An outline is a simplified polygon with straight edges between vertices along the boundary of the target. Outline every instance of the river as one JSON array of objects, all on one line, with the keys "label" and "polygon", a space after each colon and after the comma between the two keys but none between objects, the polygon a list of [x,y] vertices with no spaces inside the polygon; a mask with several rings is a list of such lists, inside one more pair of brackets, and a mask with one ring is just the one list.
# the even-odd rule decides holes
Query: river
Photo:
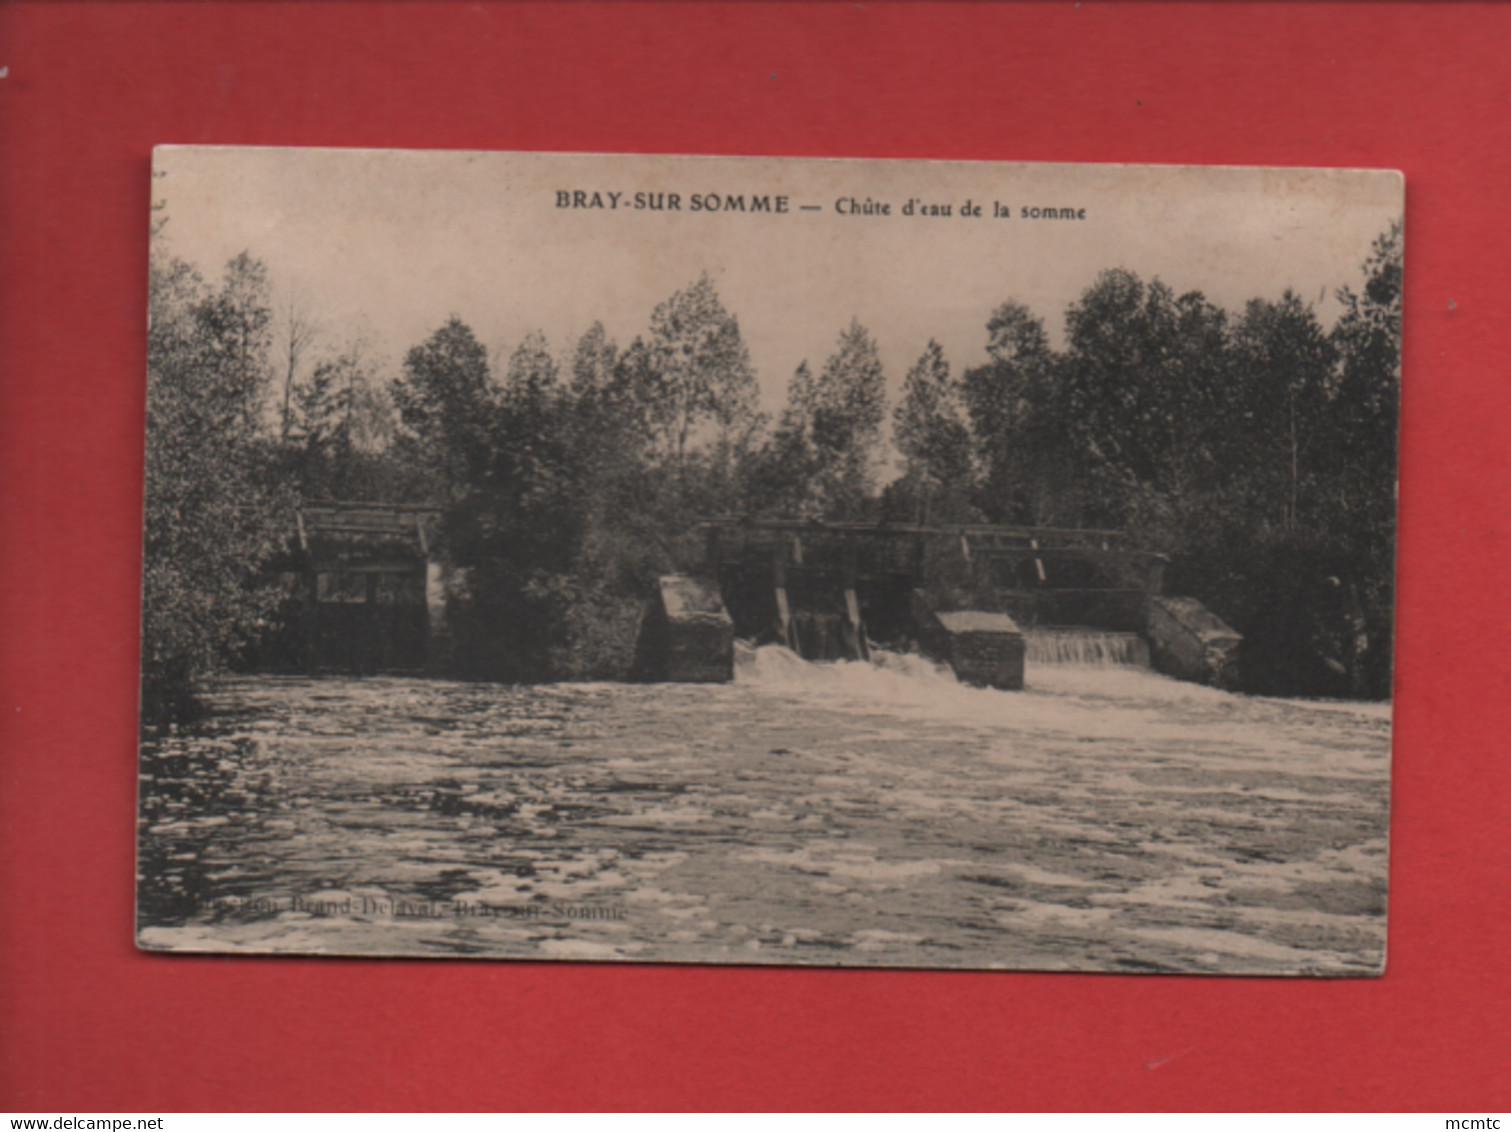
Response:
[{"label": "river", "polygon": [[1030,665],[1025,692],[968,689],[920,658],[882,655],[877,663],[811,664],[772,646],[740,653],[733,685],[561,685],[518,687],[405,678],[238,678],[220,686],[201,725],[147,735],[142,748],[138,936],[141,946],[164,950],[1266,974],[1371,975],[1384,968],[1390,705],[1268,700],[1179,683],[1133,665]]}]

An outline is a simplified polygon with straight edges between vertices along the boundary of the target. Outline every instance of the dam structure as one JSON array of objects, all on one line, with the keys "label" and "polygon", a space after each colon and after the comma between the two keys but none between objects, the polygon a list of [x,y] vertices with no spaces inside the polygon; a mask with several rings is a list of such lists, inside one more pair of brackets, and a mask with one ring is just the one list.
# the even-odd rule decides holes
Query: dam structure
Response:
[{"label": "dam structure", "polygon": [[697,572],[662,577],[643,623],[635,667],[641,679],[678,682],[725,682],[733,678],[735,640],[784,646],[807,661],[870,660],[873,648],[922,654],[949,667],[961,683],[1013,690],[1024,688],[1026,665],[1037,663],[1140,663],[1177,678],[1229,689],[1237,685],[1240,636],[1194,598],[1164,595],[1165,555],[1130,547],[1127,532],[1096,529],[983,525],[870,524],[718,517],[699,521],[704,557]]}]

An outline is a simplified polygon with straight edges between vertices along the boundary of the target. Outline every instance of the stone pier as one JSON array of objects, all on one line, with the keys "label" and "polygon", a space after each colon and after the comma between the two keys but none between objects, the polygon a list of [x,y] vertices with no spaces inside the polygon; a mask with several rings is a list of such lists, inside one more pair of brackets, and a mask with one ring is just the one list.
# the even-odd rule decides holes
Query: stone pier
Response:
[{"label": "stone pier", "polygon": [[1026,647],[1024,636],[1013,619],[1004,613],[970,609],[947,611],[933,610],[926,595],[915,593],[914,608],[919,645],[926,654],[949,665],[961,682],[977,686],[985,686],[1008,690],[1023,690]]},{"label": "stone pier", "polygon": [[727,682],[733,679],[734,626],[715,583],[683,575],[670,575],[659,578],[658,589],[643,620],[636,652],[636,674],[644,680],[696,683]]},{"label": "stone pier", "polygon": [[1227,689],[1236,688],[1238,683],[1238,656],[1242,637],[1195,598],[1158,596],[1150,598],[1147,633],[1151,648],[1151,659],[1155,670],[1180,679]]}]

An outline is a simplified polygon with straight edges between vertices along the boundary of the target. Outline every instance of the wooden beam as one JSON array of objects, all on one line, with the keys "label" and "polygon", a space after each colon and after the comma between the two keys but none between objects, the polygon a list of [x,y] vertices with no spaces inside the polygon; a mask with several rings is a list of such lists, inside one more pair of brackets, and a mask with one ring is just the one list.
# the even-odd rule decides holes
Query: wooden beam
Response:
[{"label": "wooden beam", "polygon": [[930,525],[906,523],[890,523],[826,522],[795,520],[744,519],[739,517],[716,516],[697,520],[696,527],[732,527],[755,531],[799,531],[886,537],[909,534],[956,536],[965,535],[995,535],[1031,538],[1072,537],[1111,541],[1128,537],[1128,532],[1114,529],[1012,526],[981,524]]},{"label": "wooden beam", "polygon": [[1058,561],[1084,561],[1102,563],[1131,563],[1144,564],[1167,561],[1167,557],[1157,552],[1133,550],[1105,550],[1087,547],[1041,547],[1036,549],[1031,547],[987,548],[977,547],[975,552],[978,557],[997,559],[1028,559]]}]

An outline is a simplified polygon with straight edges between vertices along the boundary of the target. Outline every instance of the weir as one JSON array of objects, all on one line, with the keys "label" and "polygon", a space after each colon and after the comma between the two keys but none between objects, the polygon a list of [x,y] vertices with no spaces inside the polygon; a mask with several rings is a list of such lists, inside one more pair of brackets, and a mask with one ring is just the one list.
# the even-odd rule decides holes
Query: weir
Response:
[{"label": "weir", "polygon": [[[703,558],[690,573],[661,577],[636,626],[633,607],[620,635],[622,663],[612,673],[622,680],[728,683],[734,676],[734,642],[781,645],[807,661],[863,660],[915,653],[947,666],[962,683],[1012,689],[1024,687],[1026,667],[1050,664],[1135,664],[1195,682],[1230,688],[1237,684],[1239,635],[1194,598],[1163,594],[1165,556],[1136,548],[1123,531],[1079,528],[845,523],[717,517],[699,521]],[[273,672],[451,674],[456,672],[453,616],[466,618],[467,571],[454,569],[440,537],[441,509],[409,504],[338,501],[305,504],[296,514],[288,545],[264,566],[264,581],[282,594],[274,628],[241,658],[243,668]]]},{"label": "weir", "polygon": [[1145,637],[1137,633],[1106,631],[1081,627],[1029,628],[1025,633],[1027,661],[1031,664],[1097,666],[1124,665],[1147,668],[1151,665],[1149,644]]},{"label": "weir", "polygon": [[643,678],[700,681],[730,680],[735,638],[755,645],[780,644],[806,660],[869,660],[875,648],[922,654],[948,666],[963,683],[1010,689],[1024,688],[1026,666],[1040,664],[1134,664],[1200,683],[1232,688],[1236,681],[1239,635],[1193,598],[1162,595],[1165,556],[1131,547],[1127,533],[1116,530],[1010,526],[829,523],[720,517],[700,521],[704,559],[696,575],[666,577],[643,625],[637,665]]}]

